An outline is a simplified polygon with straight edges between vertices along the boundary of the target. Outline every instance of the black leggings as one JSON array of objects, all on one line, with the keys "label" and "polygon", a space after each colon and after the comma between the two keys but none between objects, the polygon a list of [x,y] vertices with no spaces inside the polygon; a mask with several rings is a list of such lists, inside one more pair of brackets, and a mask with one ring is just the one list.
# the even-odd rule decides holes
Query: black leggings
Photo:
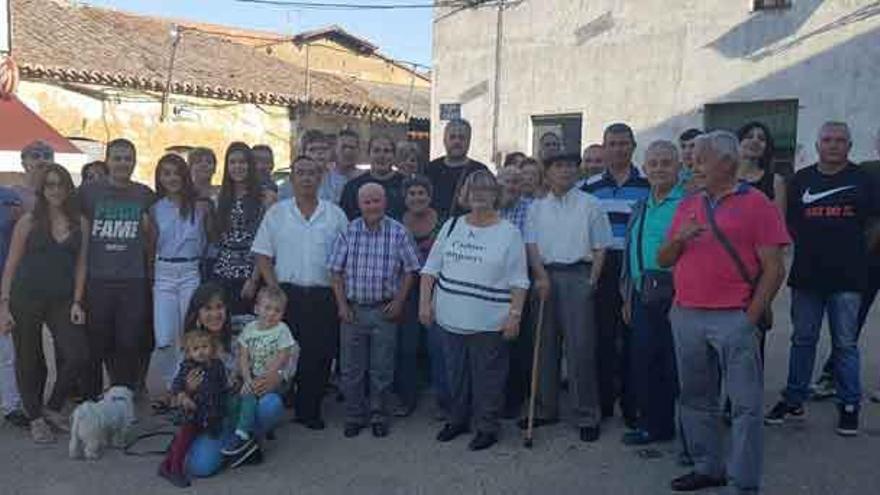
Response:
[{"label": "black leggings", "polygon": [[58,365],[56,382],[47,406],[56,412],[62,408],[66,399],[87,368],[89,351],[87,335],[84,326],[72,324],[70,317],[71,300],[44,300],[23,295],[15,296],[10,300],[10,309],[15,320],[13,335],[16,358],[15,366],[17,379],[24,408],[29,418],[33,420],[42,417],[43,400],[47,376],[46,360],[44,355],[42,330],[43,324],[47,325],[53,338]]}]

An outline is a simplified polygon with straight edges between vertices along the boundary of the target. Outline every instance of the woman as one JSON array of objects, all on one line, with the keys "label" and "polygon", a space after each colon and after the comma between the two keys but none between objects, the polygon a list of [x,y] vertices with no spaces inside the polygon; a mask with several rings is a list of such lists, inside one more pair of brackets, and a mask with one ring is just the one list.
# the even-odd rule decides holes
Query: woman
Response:
[{"label": "woman", "polygon": [[109,169],[104,161],[94,161],[86,164],[82,167],[81,172],[82,183],[85,184],[95,182],[99,182],[105,180],[109,174]]},{"label": "woman", "polygon": [[423,169],[420,159],[421,151],[418,144],[412,141],[402,141],[397,144],[396,155],[396,166],[398,171],[406,178],[413,177],[418,174],[422,173]]},{"label": "woman", "polygon": [[440,231],[422,271],[419,317],[422,324],[428,326],[435,323],[442,328],[443,347],[452,402],[449,420],[437,437],[438,441],[447,442],[468,431],[472,418],[477,432],[469,445],[470,450],[484,450],[497,442],[508,362],[506,340],[514,339],[518,335],[524,300],[529,286],[524,242],[517,228],[499,216],[498,207],[501,197],[500,187],[489,171],[476,171],[466,181],[468,214],[448,220]]},{"label": "woman", "polygon": [[677,387],[675,368],[675,355],[671,326],[668,316],[673,296],[671,272],[667,269],[661,269],[657,263],[657,254],[664,241],[676,210],[685,193],[679,182],[680,166],[678,149],[670,141],[656,141],[649,146],[646,152],[644,168],[651,190],[649,197],[636,203],[627,229],[624,263],[621,272],[621,291],[624,302],[623,319],[632,329],[629,364],[639,413],[636,429],[623,434],[623,443],[630,445],[642,445],[671,440],[675,434],[675,399]]},{"label": "woman", "polygon": [[[394,414],[399,417],[409,416],[416,409],[418,392],[418,351],[424,329],[418,320],[418,291],[412,290],[409,295],[404,310],[403,324],[398,326],[398,340],[394,387],[400,403]],[[431,206],[433,191],[432,183],[424,176],[417,175],[403,181],[403,191],[406,208],[403,218],[403,223],[413,236],[417,246],[420,263],[424,265],[435,239],[439,224],[438,213]],[[445,409],[448,404],[448,390],[445,379],[440,340],[438,335],[428,335],[428,350],[431,363],[431,379],[436,391],[439,409]]]},{"label": "woman", "polygon": [[225,158],[223,178],[218,202],[216,223],[214,227],[218,250],[216,262],[213,267],[213,277],[227,290],[227,300],[231,314],[235,316],[252,313],[252,300],[257,289],[258,275],[251,247],[263,213],[259,186],[253,156],[250,148],[245,143],[235,142],[228,147]]},{"label": "woman", "polygon": [[187,159],[193,185],[199,199],[210,199],[212,202],[216,200],[216,191],[211,182],[216,169],[216,165],[217,161],[214,153],[211,149],[199,147],[192,150],[188,155]]},{"label": "woman", "polygon": [[[179,342],[182,333],[185,313],[193,293],[200,283],[200,262],[206,246],[206,233],[209,208],[204,202],[196,203],[196,194],[190,176],[190,172],[184,159],[174,154],[167,154],[159,160],[155,173],[155,181],[158,200],[149,210],[149,215],[156,237],[153,292],[154,338],[155,345],[150,365],[167,390],[174,376],[176,363],[180,361]],[[156,405],[161,408],[169,401],[160,399]]]},{"label": "woman", "polygon": [[543,197],[546,191],[543,185],[542,168],[538,161],[533,158],[525,158],[522,162],[520,167],[522,174],[521,192],[523,197],[527,199],[533,199]]},{"label": "woman", "polygon": [[784,179],[774,172],[773,164],[774,144],[770,131],[764,124],[757,122],[751,122],[740,128],[737,133],[740,144],[741,161],[737,174],[739,179],[748,183],[761,191],[779,207],[781,212],[785,213],[786,205],[786,192]]},{"label": "woman", "polygon": [[[185,318],[185,328],[189,330],[196,329],[206,331],[215,336],[221,350],[218,357],[223,361],[233,386],[241,384],[238,374],[238,359],[233,345],[229,311],[225,301],[225,292],[222,286],[210,282],[200,286],[194,293]],[[209,477],[220,471],[224,466],[224,457],[220,452],[225,438],[216,438],[206,434],[197,438],[191,446],[187,460],[187,471],[190,476],[199,477]],[[277,426],[283,417],[284,409],[282,398],[277,394],[271,393],[262,396],[259,400],[257,414],[257,435],[262,436]],[[229,465],[233,467],[260,459],[263,453],[259,448],[255,451],[245,452],[240,456],[232,459]],[[187,387],[191,390],[197,390],[202,378],[198,372],[193,372],[187,380]],[[235,418],[227,417],[225,436],[233,434]],[[276,389],[283,378],[278,375],[276,383],[269,383]]]},{"label": "woman", "polygon": [[[55,441],[53,427],[61,430],[68,421],[61,413],[64,402],[83,373],[88,361],[88,341],[84,326],[85,316],[80,302],[73,299],[76,268],[82,254],[79,209],[73,182],[68,172],[61,165],[49,164],[37,188],[35,211],[26,214],[16,223],[0,287],[0,332],[10,332],[14,325],[13,338],[16,354],[16,374],[25,411],[29,418],[32,438],[37,443],[51,443]],[[42,327],[48,325],[61,366],[53,391],[44,409],[43,392],[46,384],[47,372],[43,350]]]}]

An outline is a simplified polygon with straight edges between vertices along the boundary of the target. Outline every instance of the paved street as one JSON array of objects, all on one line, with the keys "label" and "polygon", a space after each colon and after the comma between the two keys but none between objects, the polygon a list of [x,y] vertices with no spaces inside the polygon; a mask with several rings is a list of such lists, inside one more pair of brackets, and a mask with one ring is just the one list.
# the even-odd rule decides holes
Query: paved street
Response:
[{"label": "paved street", "polygon": [[[667,481],[683,471],[675,465],[675,444],[663,445],[664,458],[647,460],[637,457],[636,450],[619,444],[623,428],[618,419],[605,425],[600,443],[591,446],[578,441],[575,431],[566,425],[537,430],[534,450],[525,450],[514,424],[506,423],[501,444],[486,453],[470,453],[464,438],[445,445],[432,440],[440,426],[426,410],[413,418],[393,424],[390,437],[378,441],[366,433],[352,440],[342,438],[340,405],[328,400],[328,431],[314,433],[297,425],[285,424],[270,447],[263,465],[243,468],[193,483],[191,493],[232,494],[263,493],[331,494],[340,493],[373,494],[531,494],[603,493],[624,495],[669,493]],[[835,412],[831,402],[809,404],[808,419],[803,425],[767,429],[765,494],[866,494],[880,484],[880,405],[865,403],[861,436],[846,440],[834,434]],[[154,474],[160,458],[126,456],[112,450],[99,462],[72,461],[66,457],[66,439],[54,447],[33,446],[24,432],[4,426],[0,431],[0,494],[180,493]],[[787,297],[777,302],[778,328],[769,339],[766,402],[775,400],[785,378],[788,348]],[[880,320],[876,311],[862,341],[864,380],[873,389],[880,375],[880,340],[873,329]],[[142,428],[156,427],[152,418],[143,421]],[[826,341],[819,356],[826,355]]]}]

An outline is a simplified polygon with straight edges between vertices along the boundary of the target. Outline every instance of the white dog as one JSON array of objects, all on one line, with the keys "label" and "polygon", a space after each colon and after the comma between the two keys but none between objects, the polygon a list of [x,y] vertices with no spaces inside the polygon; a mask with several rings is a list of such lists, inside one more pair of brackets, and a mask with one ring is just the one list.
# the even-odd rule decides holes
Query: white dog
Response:
[{"label": "white dog", "polygon": [[86,459],[94,460],[100,458],[103,449],[108,443],[114,447],[121,448],[125,447],[129,432],[135,420],[132,391],[128,388],[123,386],[114,386],[107,391],[99,402],[88,401],[81,404],[75,409],[72,418],[71,436],[69,446],[69,454],[71,458],[79,458],[84,455]]}]

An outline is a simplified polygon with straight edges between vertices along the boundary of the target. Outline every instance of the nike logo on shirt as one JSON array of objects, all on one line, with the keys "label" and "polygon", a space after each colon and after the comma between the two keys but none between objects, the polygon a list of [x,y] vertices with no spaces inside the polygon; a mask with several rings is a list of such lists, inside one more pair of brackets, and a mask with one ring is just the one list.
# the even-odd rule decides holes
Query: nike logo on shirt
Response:
[{"label": "nike logo on shirt", "polygon": [[825,198],[846,190],[855,188],[855,186],[845,186],[828,190],[818,193],[811,193],[809,189],[805,190],[802,196],[802,202],[805,204],[810,204]]}]

